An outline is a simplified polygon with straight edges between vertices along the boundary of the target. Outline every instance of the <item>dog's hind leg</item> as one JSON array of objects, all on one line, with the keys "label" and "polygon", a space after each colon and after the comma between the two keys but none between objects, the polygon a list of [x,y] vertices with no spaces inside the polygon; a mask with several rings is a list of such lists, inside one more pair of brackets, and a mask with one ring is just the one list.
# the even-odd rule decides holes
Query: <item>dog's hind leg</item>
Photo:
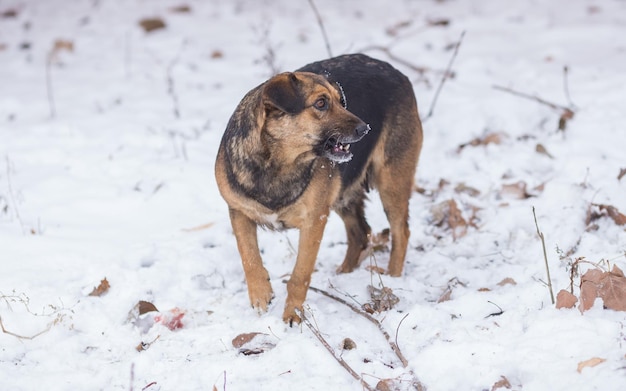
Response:
[{"label": "dog's hind leg", "polygon": [[364,214],[364,198],[361,194],[358,198],[336,209],[336,211],[342,219],[345,225],[348,242],[348,246],[345,258],[342,264],[337,271],[340,273],[347,273],[351,272],[358,266],[362,259],[367,254],[363,253],[367,250],[371,229],[366,220]]},{"label": "dog's hind leg", "polygon": [[266,312],[269,304],[273,296],[273,291],[269,279],[269,274],[263,265],[258,246],[257,231],[257,224],[241,212],[231,208],[229,211],[232,226],[237,242],[238,249],[241,256],[251,304],[258,312]]},{"label": "dog's hind leg", "polygon": [[[413,177],[415,172],[415,168],[410,166],[399,167],[389,164],[381,168],[378,174],[378,189],[384,210],[390,223],[391,239],[391,252],[388,270],[388,274],[392,276],[401,276],[404,265],[405,258],[410,232],[408,224],[408,220],[409,214],[408,209],[409,199],[411,195],[413,186]],[[397,175],[401,172],[404,175]]]}]

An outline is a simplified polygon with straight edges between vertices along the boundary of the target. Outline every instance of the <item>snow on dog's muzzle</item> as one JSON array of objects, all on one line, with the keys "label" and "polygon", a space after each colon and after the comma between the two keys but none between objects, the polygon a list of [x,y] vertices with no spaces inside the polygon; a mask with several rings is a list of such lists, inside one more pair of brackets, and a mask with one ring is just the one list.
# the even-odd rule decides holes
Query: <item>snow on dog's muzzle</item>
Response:
[{"label": "snow on dog's muzzle", "polygon": [[324,145],[324,156],[330,160],[337,163],[344,163],[350,161],[354,155],[350,151],[351,144],[357,142],[367,135],[371,129],[368,124],[363,124],[355,128],[355,132],[352,137],[332,136],[327,139]]}]

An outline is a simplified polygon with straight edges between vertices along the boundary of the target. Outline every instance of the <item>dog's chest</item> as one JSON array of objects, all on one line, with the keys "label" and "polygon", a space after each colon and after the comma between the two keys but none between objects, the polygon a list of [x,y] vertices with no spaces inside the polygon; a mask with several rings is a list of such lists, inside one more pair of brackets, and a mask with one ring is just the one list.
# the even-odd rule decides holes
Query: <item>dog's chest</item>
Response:
[{"label": "dog's chest", "polygon": [[280,220],[279,216],[276,212],[271,214],[259,214],[257,220],[259,224],[267,228],[274,230],[283,230],[289,227],[285,225],[284,221]]}]

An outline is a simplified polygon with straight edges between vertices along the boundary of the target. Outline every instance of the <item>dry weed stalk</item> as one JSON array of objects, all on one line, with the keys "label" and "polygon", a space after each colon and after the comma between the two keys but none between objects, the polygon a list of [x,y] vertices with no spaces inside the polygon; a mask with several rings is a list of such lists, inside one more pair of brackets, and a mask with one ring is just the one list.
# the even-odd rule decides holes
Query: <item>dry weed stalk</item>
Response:
[{"label": "dry weed stalk", "polygon": [[537,220],[535,209],[533,205],[532,210],[534,219],[538,235],[541,241],[542,245],[543,252],[546,270],[547,276],[547,283],[549,290],[552,304],[555,305],[555,300],[551,281],[549,265],[547,257],[547,253],[545,243],[544,234],[540,231]]},{"label": "dry weed stalk", "polygon": [[314,326],[302,310],[296,309],[296,313],[301,318],[303,322],[311,331],[316,337],[331,354],[336,361],[355,379],[366,389],[370,391],[375,391],[360,375],[345,362],[342,357],[337,355],[334,350],[326,340],[320,333],[318,328]]},{"label": "dry weed stalk", "polygon": [[461,35],[454,48],[453,54],[448,64],[444,73],[441,81],[436,91],[434,96],[429,110],[427,115],[422,119],[422,122],[426,121],[433,115],[435,106],[442,89],[445,82],[449,77],[452,66],[457,56],[460,46],[465,35],[465,31],[462,31]]},{"label": "dry weed stalk", "polygon": [[309,3],[316,17],[317,22],[322,34],[325,44],[326,48],[329,58],[333,57],[329,41],[322,18],[313,0],[308,0]]},{"label": "dry weed stalk", "polygon": [[[575,112],[573,107],[568,107],[550,102],[536,95],[532,95],[514,90],[510,88],[497,85],[493,85],[492,87],[497,90],[505,92],[523,98],[533,100],[541,104],[549,107],[560,112],[560,115],[558,125],[558,130],[565,131],[568,121],[574,117]],[[566,88],[566,95],[569,100],[569,93]]]},{"label": "dry weed stalk", "polygon": [[[363,316],[371,322],[376,325],[379,330],[383,335],[389,344],[391,348],[394,352],[405,368],[408,366],[408,360],[404,356],[401,351],[396,342],[393,342],[389,334],[383,327],[381,323],[375,318],[373,316],[341,298],[334,295],[324,290],[311,286],[310,285],[309,289],[317,293],[321,294],[342,304],[346,306],[359,315]],[[400,324],[403,322],[401,320]]]}]

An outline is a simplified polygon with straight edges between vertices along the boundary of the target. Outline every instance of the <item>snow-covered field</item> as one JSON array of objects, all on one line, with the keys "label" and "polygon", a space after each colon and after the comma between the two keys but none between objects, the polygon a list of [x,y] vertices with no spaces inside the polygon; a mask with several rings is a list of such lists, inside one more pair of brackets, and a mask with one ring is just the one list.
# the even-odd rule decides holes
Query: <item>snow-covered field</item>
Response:
[{"label": "snow-covered field", "polygon": [[[363,388],[332,356],[306,325],[290,328],[280,320],[286,294],[283,282],[293,267],[298,232],[260,232],[260,244],[276,295],[268,313],[259,316],[250,308],[243,275],[225,204],[218,193],[213,174],[214,159],[225,124],[242,95],[277,71],[290,70],[328,56],[316,17],[307,0],[223,1],[134,0],[130,1],[0,0],[0,321],[0,390],[358,390]],[[626,390],[626,312],[603,309],[599,299],[591,310],[558,309],[551,303],[541,242],[533,216],[533,206],[545,241],[554,291],[570,288],[571,264],[579,265],[581,273],[592,268],[626,267],[626,231],[607,212],[609,205],[626,212],[626,178],[617,178],[626,165],[626,2],[617,0],[505,1],[316,1],[334,54],[361,51],[391,62],[411,78],[424,118],[463,30],[466,34],[431,117],[424,122],[425,142],[411,205],[411,239],[403,278],[374,275],[371,265],[386,266],[388,252],[378,252],[352,274],[336,275],[346,248],[342,222],[334,215],[327,227],[312,285],[356,305],[370,301],[367,285],[390,288],[400,301],[392,309],[375,315],[409,363],[404,368],[377,327],[345,305],[310,291],[305,312],[334,351],[372,387],[385,378],[392,389],[415,389],[415,380],[428,390]],[[369,222],[377,233],[388,226],[375,192],[368,207]],[[262,354],[244,355],[231,342],[238,334],[266,333],[250,342]],[[140,19],[160,17],[167,27],[147,33],[139,25]],[[135,308],[142,299],[162,311],[138,316]],[[88,296],[104,277],[111,285],[101,296]],[[562,131],[557,128],[565,107],[575,113]],[[341,351],[344,338],[353,339],[357,348]],[[574,275],[573,284],[576,296],[581,277]]]}]

